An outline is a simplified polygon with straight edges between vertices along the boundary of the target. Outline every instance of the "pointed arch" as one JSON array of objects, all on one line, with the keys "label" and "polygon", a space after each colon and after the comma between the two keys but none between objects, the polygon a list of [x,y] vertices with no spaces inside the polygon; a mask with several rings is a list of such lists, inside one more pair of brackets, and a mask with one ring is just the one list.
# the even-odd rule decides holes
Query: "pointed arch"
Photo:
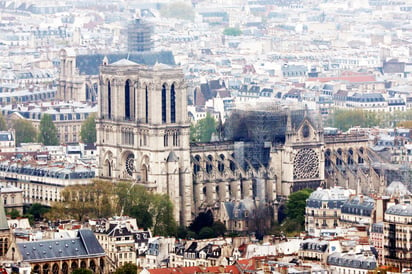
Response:
[{"label": "pointed arch", "polygon": [[52,267],[52,273],[55,274],[59,274],[59,267],[57,263],[54,263]]},{"label": "pointed arch", "polygon": [[175,87],[175,83],[173,83],[170,88],[170,121],[171,123],[175,123],[176,121],[176,96]]},{"label": "pointed arch", "polygon": [[145,98],[144,103],[145,101],[145,123],[149,123],[149,94],[148,87],[149,86],[145,85],[145,95],[144,93]]},{"label": "pointed arch", "polygon": [[124,117],[126,120],[130,120],[131,116],[131,106],[132,102],[131,89],[132,89],[131,84],[131,80],[129,79],[127,80],[126,80],[124,88]]},{"label": "pointed arch", "polygon": [[62,267],[62,273],[64,274],[68,274],[68,270],[69,268],[67,262],[63,262]]},{"label": "pointed arch", "polygon": [[167,121],[167,88],[165,82],[162,86],[161,97],[161,103],[162,119],[162,123],[166,123]]},{"label": "pointed arch", "polygon": [[148,180],[149,167],[149,163],[150,161],[148,156],[146,155],[142,157],[142,160],[140,168],[141,178],[142,181],[147,182]]},{"label": "pointed arch", "polygon": [[107,114],[109,119],[111,119],[112,114],[111,103],[111,83],[109,79],[107,82]]}]

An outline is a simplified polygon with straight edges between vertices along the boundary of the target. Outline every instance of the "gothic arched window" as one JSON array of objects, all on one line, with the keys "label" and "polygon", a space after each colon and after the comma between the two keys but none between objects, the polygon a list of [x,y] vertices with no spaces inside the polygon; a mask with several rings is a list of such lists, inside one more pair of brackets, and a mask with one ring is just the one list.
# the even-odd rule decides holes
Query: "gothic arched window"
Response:
[{"label": "gothic arched window", "polygon": [[145,92],[145,122],[148,123],[149,119],[149,102],[148,89],[146,85]]},{"label": "gothic arched window", "polygon": [[127,80],[125,84],[124,102],[125,115],[125,119],[128,120],[131,118],[131,113],[130,102],[131,98],[130,93],[130,80]]},{"label": "gothic arched window", "polygon": [[162,86],[162,101],[161,99],[162,106],[161,104],[162,112],[162,123],[166,123],[166,86],[164,83]]},{"label": "gothic arched window", "polygon": [[175,84],[172,84],[170,91],[170,115],[171,123],[175,123],[176,121],[176,106],[175,89]]},{"label": "gothic arched window", "polygon": [[107,86],[108,91],[108,95],[107,98],[108,98],[107,100],[108,108],[107,112],[109,120],[111,117],[111,85],[109,80]]}]

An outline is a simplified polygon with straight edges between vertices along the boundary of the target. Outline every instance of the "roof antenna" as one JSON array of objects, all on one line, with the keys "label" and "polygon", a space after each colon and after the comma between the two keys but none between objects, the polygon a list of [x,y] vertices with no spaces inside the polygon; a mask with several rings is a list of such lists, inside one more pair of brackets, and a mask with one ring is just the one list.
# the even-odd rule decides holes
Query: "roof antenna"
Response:
[{"label": "roof antenna", "polygon": [[130,53],[129,51],[126,59],[129,60]]}]

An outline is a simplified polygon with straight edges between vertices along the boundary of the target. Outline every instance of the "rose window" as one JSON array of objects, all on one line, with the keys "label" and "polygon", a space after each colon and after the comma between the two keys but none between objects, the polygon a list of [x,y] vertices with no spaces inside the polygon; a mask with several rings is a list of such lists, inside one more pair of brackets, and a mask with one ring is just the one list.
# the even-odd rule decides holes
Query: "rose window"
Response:
[{"label": "rose window", "polygon": [[294,172],[293,174],[295,179],[304,179],[315,178],[319,176],[319,158],[317,154],[313,149],[306,148],[298,151],[298,152],[294,159]]},{"label": "rose window", "polygon": [[125,164],[126,170],[129,175],[132,176],[134,169],[134,156],[133,154],[129,154],[126,159]]}]

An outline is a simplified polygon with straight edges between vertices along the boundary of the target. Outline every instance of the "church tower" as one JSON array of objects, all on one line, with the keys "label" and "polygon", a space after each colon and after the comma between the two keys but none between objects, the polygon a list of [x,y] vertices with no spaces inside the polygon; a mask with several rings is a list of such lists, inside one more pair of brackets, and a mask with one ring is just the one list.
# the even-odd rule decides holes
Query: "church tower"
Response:
[{"label": "church tower", "polygon": [[3,201],[0,201],[0,259],[5,256],[10,245],[11,241],[11,232],[9,227],[8,224],[4,206]]},{"label": "church tower", "polygon": [[98,177],[115,180],[126,180],[143,185],[149,190],[157,193],[168,194],[174,205],[174,212],[175,218],[180,224],[187,225],[191,220],[193,191],[192,186],[192,176],[190,162],[189,132],[190,126],[186,109],[186,88],[183,78],[183,73],[180,69],[161,64],[156,64],[151,67],[138,64],[128,60],[124,59],[111,64],[104,63],[100,70],[100,78],[99,117],[97,121],[97,144],[99,156],[99,164]]}]

